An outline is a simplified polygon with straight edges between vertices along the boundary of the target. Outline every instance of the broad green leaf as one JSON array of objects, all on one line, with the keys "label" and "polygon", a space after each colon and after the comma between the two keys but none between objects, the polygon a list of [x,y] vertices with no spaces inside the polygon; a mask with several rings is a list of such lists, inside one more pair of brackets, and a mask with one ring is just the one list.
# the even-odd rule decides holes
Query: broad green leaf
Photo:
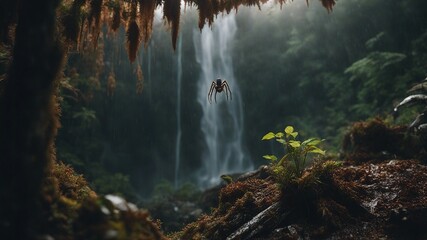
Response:
[{"label": "broad green leaf", "polygon": [[325,155],[326,151],[323,150],[319,148],[312,146],[312,148],[307,152],[312,153],[316,153],[318,154]]},{"label": "broad green leaf", "polygon": [[275,161],[277,160],[277,157],[274,155],[265,155],[262,157],[268,160]]},{"label": "broad green leaf", "polygon": [[269,140],[275,138],[275,134],[272,132],[270,132],[268,133],[262,137],[262,140]]},{"label": "broad green leaf", "polygon": [[286,134],[289,135],[294,132],[294,128],[291,126],[287,126],[284,131],[285,131]]},{"label": "broad green leaf", "polygon": [[275,140],[278,142],[284,144],[286,144],[286,141],[284,139],[280,138]]},{"label": "broad green leaf", "polygon": [[316,139],[311,142],[306,145],[310,146],[315,146],[322,142],[324,140]]},{"label": "broad green leaf", "polygon": [[275,134],[275,137],[278,138],[283,138],[284,134],[285,133],[279,132]]},{"label": "broad green leaf", "polygon": [[309,146],[315,146],[322,142],[323,140],[318,139],[314,139],[308,143],[306,144]]},{"label": "broad green leaf", "polygon": [[298,134],[298,132],[293,132],[289,134],[292,136],[294,137],[292,138],[296,138]]},{"label": "broad green leaf", "polygon": [[289,142],[289,146],[290,144],[293,148],[297,148],[300,147],[301,143],[300,145],[300,141],[290,140]]},{"label": "broad green leaf", "polygon": [[315,138],[310,138],[302,142],[302,145],[304,145],[313,141],[317,139]]}]

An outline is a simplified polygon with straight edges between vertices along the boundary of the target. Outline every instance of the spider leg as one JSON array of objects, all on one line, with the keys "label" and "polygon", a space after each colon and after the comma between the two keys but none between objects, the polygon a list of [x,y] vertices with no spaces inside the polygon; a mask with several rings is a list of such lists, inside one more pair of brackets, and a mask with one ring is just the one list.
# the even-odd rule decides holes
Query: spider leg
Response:
[{"label": "spider leg", "polygon": [[225,91],[227,101],[229,98],[228,90],[226,81],[224,81],[221,85],[221,86]]},{"label": "spider leg", "polygon": [[232,100],[232,93],[228,84],[227,81],[224,80],[223,83],[226,93],[226,94],[228,100],[228,93],[230,96],[230,100]]},{"label": "spider leg", "polygon": [[215,88],[215,82],[213,81],[211,85],[210,89],[208,93],[208,99],[209,103],[212,103],[212,95],[213,91]]},{"label": "spider leg", "polygon": [[217,93],[217,92],[216,90],[214,95],[215,103],[217,103],[216,97]]}]

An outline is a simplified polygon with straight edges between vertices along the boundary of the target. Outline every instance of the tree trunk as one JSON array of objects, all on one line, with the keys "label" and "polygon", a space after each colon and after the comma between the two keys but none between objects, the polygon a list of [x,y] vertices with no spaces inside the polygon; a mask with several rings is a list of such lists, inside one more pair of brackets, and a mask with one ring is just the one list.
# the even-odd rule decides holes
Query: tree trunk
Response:
[{"label": "tree trunk", "polygon": [[57,87],[57,77],[62,65],[63,55],[60,45],[55,39],[56,17],[56,8],[60,0],[45,0],[41,1],[27,0],[19,1],[18,17],[13,54],[13,59],[9,70],[4,93],[0,102],[0,200],[0,227],[2,239],[34,239],[41,231],[41,227],[48,219],[42,219],[42,183],[50,167],[54,154],[54,140],[59,126],[57,105],[55,94]]}]

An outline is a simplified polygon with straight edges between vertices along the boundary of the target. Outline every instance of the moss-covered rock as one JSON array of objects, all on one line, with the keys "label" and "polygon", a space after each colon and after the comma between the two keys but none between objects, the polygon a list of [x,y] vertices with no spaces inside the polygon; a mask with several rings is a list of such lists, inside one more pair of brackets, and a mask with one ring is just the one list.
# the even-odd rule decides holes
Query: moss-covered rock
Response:
[{"label": "moss-covered rock", "polygon": [[91,189],[82,175],[76,174],[73,168],[62,163],[55,163],[51,174],[45,183],[43,200],[44,204],[45,214],[43,221],[45,221],[45,234],[56,239],[135,239],[157,240],[166,239],[159,229],[159,223],[152,221],[148,212],[137,208],[134,204],[128,202],[122,198],[114,195],[99,196]]},{"label": "moss-covered rock", "polygon": [[369,161],[375,161],[377,162],[389,159],[408,159],[420,157],[420,155],[423,149],[422,143],[418,137],[408,133],[406,126],[394,126],[386,122],[379,118],[375,118],[370,120],[353,123],[344,137],[342,147],[344,160],[354,163],[361,163]]}]

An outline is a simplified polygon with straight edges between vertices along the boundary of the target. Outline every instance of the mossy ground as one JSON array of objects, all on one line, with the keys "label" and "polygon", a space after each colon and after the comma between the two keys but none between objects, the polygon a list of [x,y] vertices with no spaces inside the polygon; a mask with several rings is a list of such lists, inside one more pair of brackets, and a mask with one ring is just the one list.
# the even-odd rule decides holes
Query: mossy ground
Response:
[{"label": "mossy ground", "polygon": [[108,196],[104,197],[98,196],[90,187],[82,175],[76,174],[72,168],[62,163],[55,163],[53,169],[51,176],[46,180],[43,200],[44,204],[46,224],[45,231],[47,235],[57,239],[144,239],[151,240],[166,239],[159,229],[159,224],[152,221],[147,211],[138,209],[132,204],[119,197],[112,197],[120,202],[114,202]]},{"label": "mossy ground", "polygon": [[[278,183],[268,168],[260,168],[259,172],[229,183],[219,190],[217,205],[208,213],[203,215],[196,221],[187,225],[180,231],[165,237],[160,230],[160,224],[151,220],[148,212],[136,208],[122,199],[120,204],[93,192],[83,177],[75,173],[72,168],[61,163],[55,164],[52,175],[46,181],[44,192],[45,211],[47,222],[46,233],[56,239],[237,239],[295,239],[302,238],[325,239],[422,239],[427,237],[426,225],[427,211],[427,169],[423,161],[417,159],[424,151],[421,143],[405,133],[401,127],[392,127],[377,119],[371,121],[356,123],[351,127],[344,141],[342,165],[331,159],[315,161],[313,165],[305,170],[301,176],[285,183]],[[417,144],[410,148],[413,142]]]},{"label": "mossy ground", "polygon": [[[271,176],[249,178],[242,181],[234,182],[221,189],[218,207],[209,214],[203,216],[197,221],[186,226],[182,231],[171,236],[175,239],[295,239],[304,238],[324,239],[328,238],[337,239],[425,239],[427,235],[425,220],[427,216],[427,168],[420,159],[424,150],[420,137],[408,135],[404,127],[392,126],[379,119],[374,119],[366,122],[359,122],[352,125],[345,137],[343,149],[344,162],[339,166],[332,161],[320,161],[304,171],[303,175],[290,182],[278,184]],[[275,204],[279,204],[272,212],[264,211]]]}]

